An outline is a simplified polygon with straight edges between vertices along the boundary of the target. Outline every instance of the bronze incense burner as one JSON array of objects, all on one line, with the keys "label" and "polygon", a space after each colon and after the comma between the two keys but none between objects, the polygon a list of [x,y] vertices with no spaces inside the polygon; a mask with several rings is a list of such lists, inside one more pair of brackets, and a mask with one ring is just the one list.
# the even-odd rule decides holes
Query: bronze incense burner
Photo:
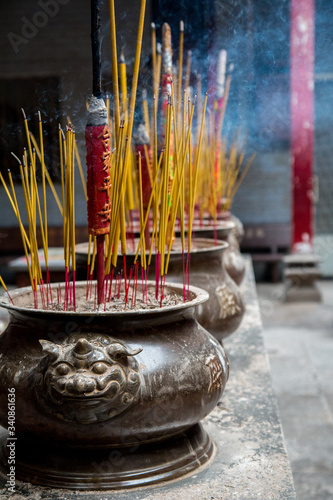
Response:
[{"label": "bronze incense burner", "polygon": [[234,280],[237,285],[240,285],[243,280],[245,273],[245,263],[240,251],[238,239],[236,238],[237,230],[236,222],[227,220],[218,220],[215,225],[208,220],[204,220],[202,224],[199,225],[197,220],[193,227],[194,236],[200,238],[209,238],[211,239],[216,238],[225,241],[229,244],[228,248],[224,254],[224,262],[226,270],[230,277]]},{"label": "bronze incense burner", "polygon": [[[6,427],[8,387],[15,391],[17,412],[15,433],[17,438],[16,478],[33,483],[55,487],[86,490],[128,488],[177,478],[209,463],[215,454],[214,444],[199,423],[216,405],[223,391],[228,378],[228,362],[223,347],[195,320],[195,309],[208,300],[207,292],[190,286],[188,301],[184,303],[182,286],[166,283],[165,293],[173,293],[172,303],[162,307],[133,310],[78,312],[34,309],[27,305],[31,298],[31,291],[27,289],[16,290],[11,294],[15,305],[4,299],[0,304],[10,312],[9,326],[0,337],[1,366],[0,371],[0,424]],[[1,444],[0,468],[6,473],[8,455],[7,438]],[[85,285],[77,283],[77,295]],[[148,281],[148,289],[154,289],[154,283]]]}]

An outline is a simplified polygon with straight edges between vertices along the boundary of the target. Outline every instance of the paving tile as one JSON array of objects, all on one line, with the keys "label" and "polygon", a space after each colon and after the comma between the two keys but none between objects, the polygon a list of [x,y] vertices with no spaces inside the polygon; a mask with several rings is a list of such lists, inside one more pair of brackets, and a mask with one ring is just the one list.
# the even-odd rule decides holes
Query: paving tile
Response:
[{"label": "paving tile", "polygon": [[284,304],[281,299],[281,291],[284,285],[262,284],[258,285],[259,302],[263,313],[264,337],[270,364],[274,391],[277,397],[279,412],[294,479],[296,492],[298,500],[333,500],[333,307],[333,281],[320,281],[319,286],[323,299],[322,303],[306,303]]},{"label": "paving tile", "polygon": [[[332,281],[321,282],[319,287],[323,297],[323,303],[313,302],[285,303],[283,298],[284,292],[284,285],[280,284],[258,283],[257,289],[264,328],[266,325],[308,327],[312,325],[314,328],[321,328],[330,325],[333,329],[333,317],[332,313],[333,293],[329,288],[333,288]],[[324,287],[321,283],[325,283]]]},{"label": "paving tile", "polygon": [[294,475],[294,482],[298,500],[332,500],[333,496],[333,475],[330,473],[323,473],[319,474],[317,473],[299,472],[295,472]]},{"label": "paving tile", "polygon": [[288,327],[283,328],[274,326],[272,327],[264,327],[264,333],[265,345],[270,356],[276,356],[274,355],[282,356],[307,357],[308,355],[305,339],[308,333],[307,329],[299,329]]},{"label": "paving tile", "polygon": [[329,408],[333,415],[333,394],[325,394],[325,395],[328,405]]},{"label": "paving tile", "polygon": [[270,363],[274,391],[278,395],[287,393],[294,396],[299,395],[311,395],[316,396],[318,392],[318,388],[317,381],[313,378],[312,367],[307,359],[288,356],[271,356],[269,361]]}]

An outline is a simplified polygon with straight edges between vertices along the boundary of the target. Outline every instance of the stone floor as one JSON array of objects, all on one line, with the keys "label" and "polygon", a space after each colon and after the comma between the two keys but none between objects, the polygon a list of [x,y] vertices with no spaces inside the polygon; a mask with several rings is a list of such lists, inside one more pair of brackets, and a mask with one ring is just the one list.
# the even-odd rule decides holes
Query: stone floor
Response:
[{"label": "stone floor", "polygon": [[322,303],[282,303],[283,284],[258,284],[257,288],[264,327],[264,337],[270,363],[274,390],[277,397],[279,410],[292,470],[298,500],[324,500],[333,499],[333,306],[333,281],[323,280],[318,283],[323,299]]}]

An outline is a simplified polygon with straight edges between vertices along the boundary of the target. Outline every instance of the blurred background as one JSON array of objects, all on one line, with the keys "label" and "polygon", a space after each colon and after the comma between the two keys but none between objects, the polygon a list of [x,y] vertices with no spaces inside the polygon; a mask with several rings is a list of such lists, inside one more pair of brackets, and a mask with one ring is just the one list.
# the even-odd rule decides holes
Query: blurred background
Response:
[{"label": "blurred background", "polygon": [[[161,42],[161,25],[168,21],[172,30],[175,61],[177,57],[180,19],[185,23],[184,50],[192,52],[192,69],[190,85],[195,89],[199,74],[204,92],[210,88],[210,73],[216,64],[218,52],[225,48],[232,79],[223,132],[229,138],[237,129],[247,136],[246,154],[257,153],[254,163],[234,199],[232,211],[244,224],[245,233],[241,251],[252,254],[264,324],[264,333],[272,370],[273,383],[277,396],[298,498],[305,499],[333,499],[333,436],[332,342],[333,212],[333,2],[329,0],[203,0],[148,0],[141,63],[140,88],[151,86],[151,21],[156,23],[157,40]],[[16,163],[10,153],[21,155],[25,142],[22,107],[26,113],[31,130],[38,130],[37,109],[41,112],[46,135],[45,144],[48,168],[59,196],[58,124],[65,126],[69,118],[74,125],[82,162],[85,169],[84,132],[86,121],[86,101],[91,92],[90,2],[86,0],[17,0],[0,4],[0,171],[5,175],[9,167],[13,173],[18,197],[23,199]],[[322,303],[283,305],[283,257],[291,252],[295,242],[293,230],[298,221],[293,196],[295,185],[292,136],[292,111],[296,117],[303,104],[314,112],[312,121],[305,125],[312,133],[313,144],[309,144],[310,166],[304,196],[311,200],[311,209],[307,214],[313,233],[313,250],[320,259]],[[312,24],[314,36],[309,60],[312,101],[294,103],[291,98],[291,72],[293,61],[291,54],[291,35],[297,23],[302,27],[302,20]],[[15,283],[17,276],[8,266],[8,262],[24,253],[15,216],[1,185],[0,190],[0,273],[8,284]],[[130,79],[134,57],[139,2],[120,0],[116,2],[118,48],[123,51]],[[105,92],[112,91],[108,3],[101,0],[102,42],[102,84]],[[61,246],[62,219],[53,196],[48,194],[49,246]],[[75,198],[76,208],[77,242],[87,239],[86,206],[81,184],[77,181]],[[292,16],[292,3],[305,7],[303,20]],[[301,80],[303,76],[295,71],[292,77]]]}]

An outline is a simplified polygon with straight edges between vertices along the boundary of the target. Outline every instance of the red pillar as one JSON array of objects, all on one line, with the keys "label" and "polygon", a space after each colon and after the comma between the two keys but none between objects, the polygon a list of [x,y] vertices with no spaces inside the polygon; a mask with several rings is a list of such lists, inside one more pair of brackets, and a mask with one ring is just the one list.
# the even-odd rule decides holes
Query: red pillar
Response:
[{"label": "red pillar", "polygon": [[291,37],[290,41],[291,51],[291,134],[292,180],[293,197],[292,201],[293,229],[293,251],[296,252],[302,249],[312,250],[313,238],[313,220],[314,216],[313,205],[313,156],[314,134],[314,29],[315,10],[314,0],[291,0]]}]

